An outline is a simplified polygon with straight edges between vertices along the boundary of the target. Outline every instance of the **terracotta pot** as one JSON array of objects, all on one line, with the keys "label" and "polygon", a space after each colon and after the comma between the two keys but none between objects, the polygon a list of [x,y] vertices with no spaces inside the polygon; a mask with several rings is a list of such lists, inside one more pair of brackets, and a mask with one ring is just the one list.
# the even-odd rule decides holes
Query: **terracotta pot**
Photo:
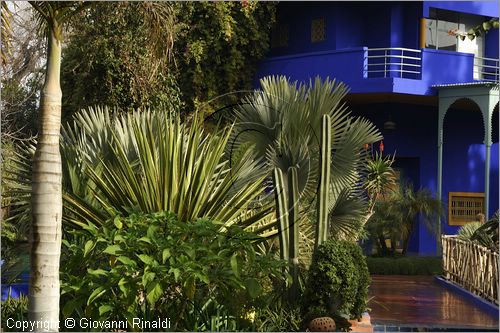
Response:
[{"label": "terracotta pot", "polygon": [[314,319],[309,323],[308,327],[310,331],[317,332],[327,332],[334,331],[336,327],[334,319],[330,317],[320,317],[315,319]]}]

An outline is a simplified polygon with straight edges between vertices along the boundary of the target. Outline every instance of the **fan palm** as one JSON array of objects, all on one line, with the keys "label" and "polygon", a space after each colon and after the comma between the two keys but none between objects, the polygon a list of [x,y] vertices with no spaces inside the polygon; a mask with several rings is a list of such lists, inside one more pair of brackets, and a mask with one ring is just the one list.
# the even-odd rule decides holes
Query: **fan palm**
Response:
[{"label": "fan palm", "polygon": [[[345,85],[336,81],[316,79],[308,85],[291,82],[284,77],[268,77],[261,80],[261,90],[248,97],[235,111],[236,121],[234,134],[230,143],[232,150],[251,141],[255,156],[260,159],[264,175],[271,176],[273,168],[278,168],[286,175],[290,167],[296,167],[298,175],[298,190],[301,198],[297,203],[303,211],[308,210],[315,199],[318,186],[321,120],[324,114],[331,116],[331,140],[332,154],[330,188],[330,213],[331,231],[333,235],[352,232],[360,226],[355,221],[361,219],[364,211],[357,209],[340,213],[340,201],[347,202],[351,199],[359,199],[361,195],[361,176],[364,159],[362,146],[367,143],[372,143],[381,139],[381,135],[372,123],[362,118],[356,118],[350,115],[343,101],[348,91]],[[285,188],[291,186],[284,176]]]}]

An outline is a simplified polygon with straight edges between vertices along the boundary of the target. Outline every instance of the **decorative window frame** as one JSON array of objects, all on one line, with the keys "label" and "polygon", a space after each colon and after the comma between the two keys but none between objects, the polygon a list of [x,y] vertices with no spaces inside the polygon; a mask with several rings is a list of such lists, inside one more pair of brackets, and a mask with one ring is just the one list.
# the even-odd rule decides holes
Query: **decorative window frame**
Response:
[{"label": "decorative window frame", "polygon": [[311,24],[311,43],[317,43],[322,42],[326,40],[326,21],[324,17],[320,17],[322,18],[312,19]]},{"label": "decorative window frame", "polygon": [[484,192],[449,192],[448,197],[448,224],[454,226],[462,226],[468,223],[473,222],[478,220],[477,217],[478,214],[484,214],[485,195]]}]

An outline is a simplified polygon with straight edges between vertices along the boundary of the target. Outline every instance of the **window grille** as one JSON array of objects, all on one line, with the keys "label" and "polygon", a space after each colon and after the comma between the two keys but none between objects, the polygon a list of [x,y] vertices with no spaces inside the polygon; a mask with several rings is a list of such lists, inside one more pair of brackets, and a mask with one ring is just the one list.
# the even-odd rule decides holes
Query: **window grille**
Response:
[{"label": "window grille", "polygon": [[311,42],[313,43],[320,42],[326,40],[326,29],[325,20],[324,18],[321,18],[317,19],[313,19],[311,23]]},{"label": "window grille", "polygon": [[448,225],[463,225],[470,222],[477,221],[479,214],[484,214],[484,200],[485,198],[484,193],[468,192],[449,192],[448,211]]}]

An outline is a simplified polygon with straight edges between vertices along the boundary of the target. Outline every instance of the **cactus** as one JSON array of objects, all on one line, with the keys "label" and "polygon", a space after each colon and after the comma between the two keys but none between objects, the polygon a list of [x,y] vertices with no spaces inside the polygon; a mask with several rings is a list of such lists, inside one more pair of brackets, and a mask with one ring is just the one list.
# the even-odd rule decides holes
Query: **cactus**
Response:
[{"label": "cactus", "polygon": [[317,202],[317,228],[316,233],[315,248],[327,240],[328,234],[328,215],[330,174],[331,156],[331,120],[329,115],[325,114],[322,118],[321,126],[320,161],[320,174],[318,195]]},{"label": "cactus", "polygon": [[282,170],[278,168],[274,168],[273,173],[273,179],[275,190],[275,197],[277,213],[278,226],[280,249],[280,255],[281,259],[285,260],[289,260],[289,228],[288,230],[289,222],[289,218],[287,194],[286,188],[284,182]]},{"label": "cactus", "polygon": [[299,283],[298,278],[299,238],[299,208],[300,210],[299,201],[298,176],[297,167],[290,167],[288,170],[288,188],[289,220],[289,263],[293,282],[289,292],[289,296],[291,301],[295,300],[297,296]]}]

